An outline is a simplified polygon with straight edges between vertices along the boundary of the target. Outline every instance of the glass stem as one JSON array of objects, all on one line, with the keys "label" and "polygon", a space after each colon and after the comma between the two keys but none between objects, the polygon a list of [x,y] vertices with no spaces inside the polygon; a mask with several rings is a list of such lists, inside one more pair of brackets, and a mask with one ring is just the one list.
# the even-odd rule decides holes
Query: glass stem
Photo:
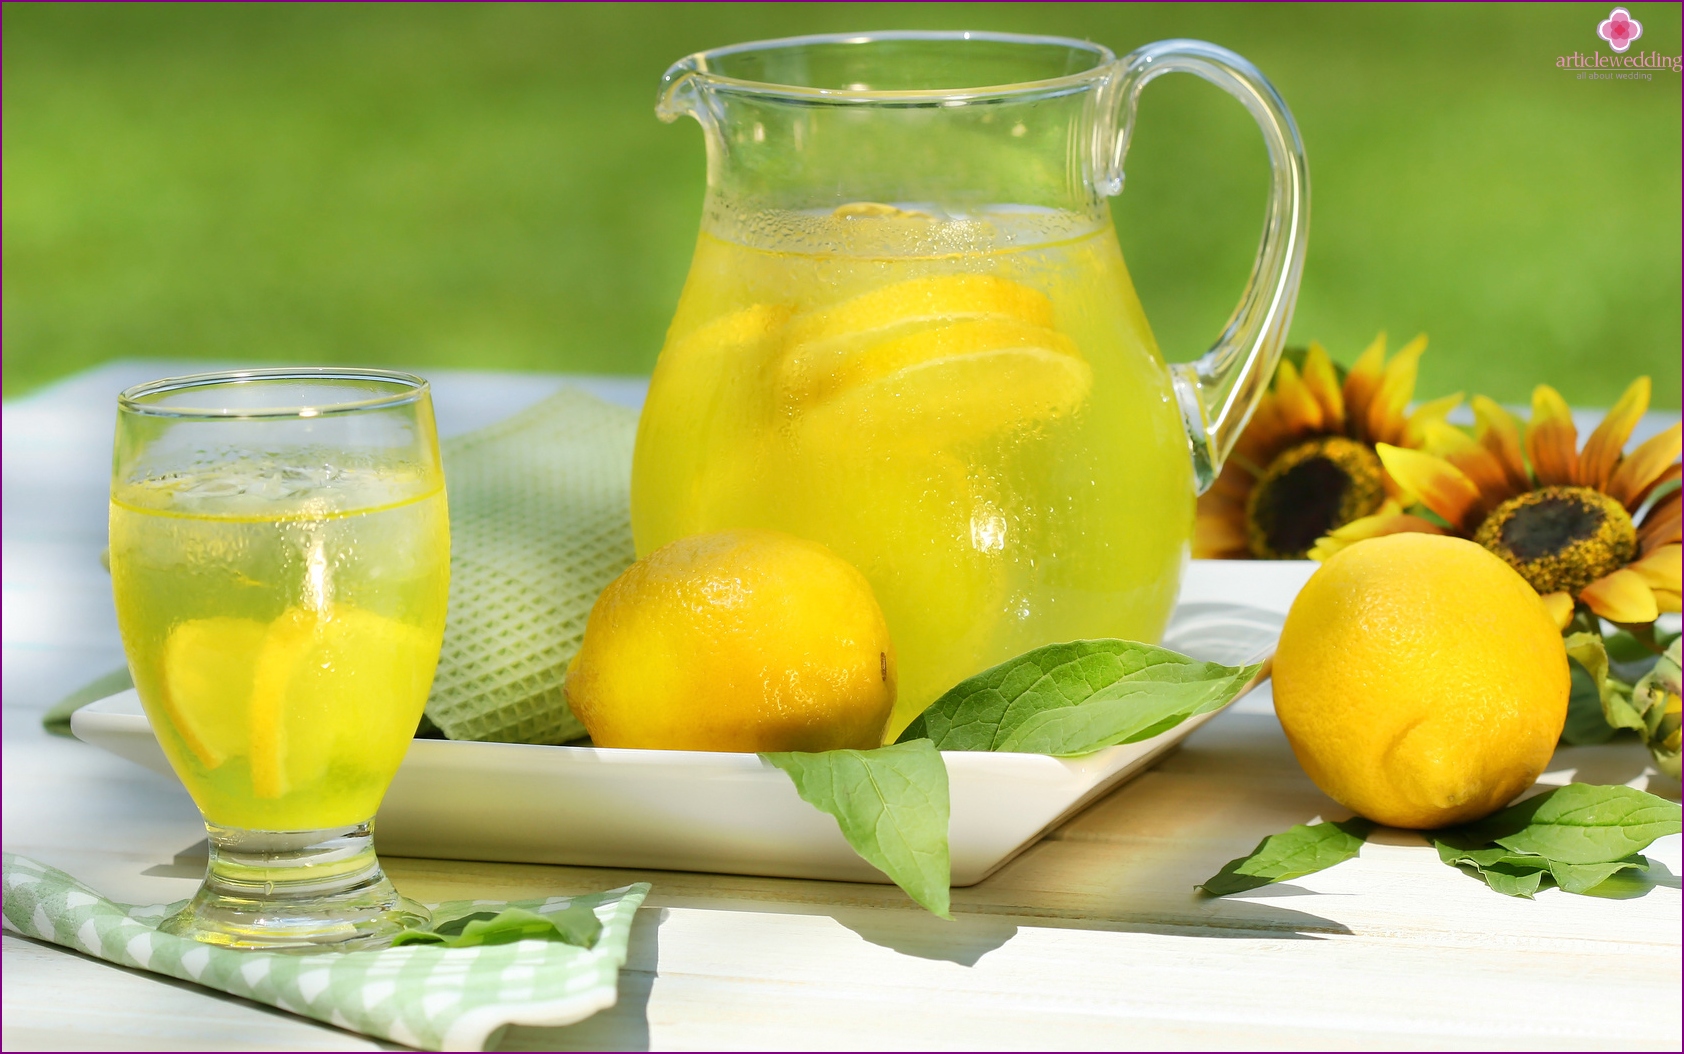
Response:
[{"label": "glass stem", "polygon": [[168,932],[230,947],[310,949],[337,947],[368,947],[388,942],[399,930],[426,922],[425,910],[400,896],[381,868],[372,843],[372,821],[350,826],[298,832],[253,831],[207,823],[209,854],[205,883],[189,904],[160,927]]}]

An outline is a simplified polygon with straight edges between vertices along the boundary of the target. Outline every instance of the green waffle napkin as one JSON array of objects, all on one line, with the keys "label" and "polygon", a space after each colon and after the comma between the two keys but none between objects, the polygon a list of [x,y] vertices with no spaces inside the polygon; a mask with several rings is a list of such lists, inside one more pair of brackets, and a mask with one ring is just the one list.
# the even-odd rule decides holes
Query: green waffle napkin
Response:
[{"label": "green waffle napkin", "polygon": [[143,969],[201,985],[350,1030],[428,1050],[481,1050],[510,1025],[560,1026],[575,1023],[616,1003],[618,970],[625,963],[632,918],[650,888],[645,882],[589,896],[513,902],[449,901],[433,909],[437,921],[511,906],[547,914],[575,904],[591,908],[603,926],[589,950],[557,941],[535,940],[460,948],[412,945],[376,951],[294,954],[229,950],[158,932],[155,926],[181,905],[133,906],[112,902],[65,873],[21,856],[3,855],[4,918],[12,929],[128,967]]},{"label": "green waffle napkin", "polygon": [[561,743],[587,734],[565,703],[562,687],[566,666],[579,647],[588,613],[603,588],[635,560],[629,516],[629,484],[637,415],[572,388],[564,390],[510,419],[443,443],[452,537],[450,606],[440,663],[425,714],[447,738],[522,743]]}]

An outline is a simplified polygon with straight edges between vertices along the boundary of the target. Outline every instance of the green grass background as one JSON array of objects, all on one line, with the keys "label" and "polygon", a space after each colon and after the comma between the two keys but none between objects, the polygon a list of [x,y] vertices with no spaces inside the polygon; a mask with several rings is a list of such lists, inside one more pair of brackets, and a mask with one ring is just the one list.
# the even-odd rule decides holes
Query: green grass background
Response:
[{"label": "green grass background", "polygon": [[[1658,407],[1680,405],[1680,75],[1597,83],[1555,69],[1556,55],[1607,49],[1593,34],[1607,4],[1423,6],[937,5],[168,6],[7,4],[4,9],[4,393],[9,397],[108,358],[137,356],[635,373],[650,370],[687,267],[705,179],[700,134],[692,124],[661,125],[651,112],[659,75],[671,61],[703,47],[795,33],[883,28],[974,28],[1086,36],[1123,51],[1165,36],[1203,37],[1245,53],[1274,80],[1299,119],[1313,172],[1312,237],[1293,339],[1319,339],[1347,363],[1376,332],[1431,335],[1420,391],[1478,390],[1515,402],[1546,380],[1579,405],[1607,404],[1640,371],[1654,375]],[[1191,358],[1220,330],[1248,272],[1260,225],[1266,174],[1262,144],[1244,111],[1215,88],[1178,76],[1148,90],[1116,222],[1142,298],[1168,356]],[[1680,53],[1679,6],[1635,3],[1643,50]]]}]

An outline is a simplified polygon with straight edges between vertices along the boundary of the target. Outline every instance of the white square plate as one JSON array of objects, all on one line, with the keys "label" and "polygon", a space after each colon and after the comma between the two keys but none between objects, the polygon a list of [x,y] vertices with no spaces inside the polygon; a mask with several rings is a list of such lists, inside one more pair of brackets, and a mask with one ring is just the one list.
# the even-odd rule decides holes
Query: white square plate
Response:
[{"label": "white square plate", "polygon": [[[414,740],[377,816],[377,842],[380,852],[399,856],[721,872],[769,876],[885,882],[887,877],[859,858],[842,837],[833,818],[800,799],[788,777],[753,754],[638,750],[421,740]],[[1080,808],[1146,768],[1213,715],[1203,715],[1147,741],[1108,748],[1080,758],[989,752],[944,752],[951,794],[950,846],[954,886],[979,882]],[[1286,608],[1310,568],[1196,562],[1163,645],[1202,659],[1237,665],[1272,655]],[[171,773],[133,690],[84,706],[71,720],[77,738],[162,773]],[[1189,598],[1214,595],[1240,596],[1268,607]]]}]

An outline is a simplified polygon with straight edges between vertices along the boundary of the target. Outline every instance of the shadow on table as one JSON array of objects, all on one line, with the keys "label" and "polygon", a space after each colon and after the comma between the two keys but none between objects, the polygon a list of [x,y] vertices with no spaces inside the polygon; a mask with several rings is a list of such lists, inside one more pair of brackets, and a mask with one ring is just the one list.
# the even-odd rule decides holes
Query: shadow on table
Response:
[{"label": "shadow on table", "polygon": [[929,960],[950,961],[966,967],[974,966],[984,955],[1001,947],[1017,934],[1018,924],[995,916],[974,916],[959,914],[950,922],[923,911],[891,911],[843,908],[828,912],[836,921],[868,942],[907,955]]},{"label": "shadow on table", "polygon": [[[1113,919],[968,913],[958,904],[952,922],[921,911],[837,908],[822,912],[870,943],[921,959],[949,961],[969,968],[1016,936],[1021,924],[1041,928],[1164,933],[1220,939],[1317,940],[1329,935],[1349,935],[1352,931],[1344,925],[1310,913],[1251,902],[1240,908],[1244,917],[1206,916],[1197,922],[1172,915],[1159,919]],[[1261,890],[1271,896],[1320,894],[1283,883]],[[1241,895],[1229,899],[1237,902],[1245,898]]]},{"label": "shadow on table", "polygon": [[510,1026],[488,1049],[502,1051],[646,1051],[651,1049],[648,1006],[658,965],[659,927],[666,917],[665,909],[657,911],[641,910],[635,918],[628,946],[627,964],[619,973],[617,1002],[614,1006],[574,1025],[559,1027]]}]

